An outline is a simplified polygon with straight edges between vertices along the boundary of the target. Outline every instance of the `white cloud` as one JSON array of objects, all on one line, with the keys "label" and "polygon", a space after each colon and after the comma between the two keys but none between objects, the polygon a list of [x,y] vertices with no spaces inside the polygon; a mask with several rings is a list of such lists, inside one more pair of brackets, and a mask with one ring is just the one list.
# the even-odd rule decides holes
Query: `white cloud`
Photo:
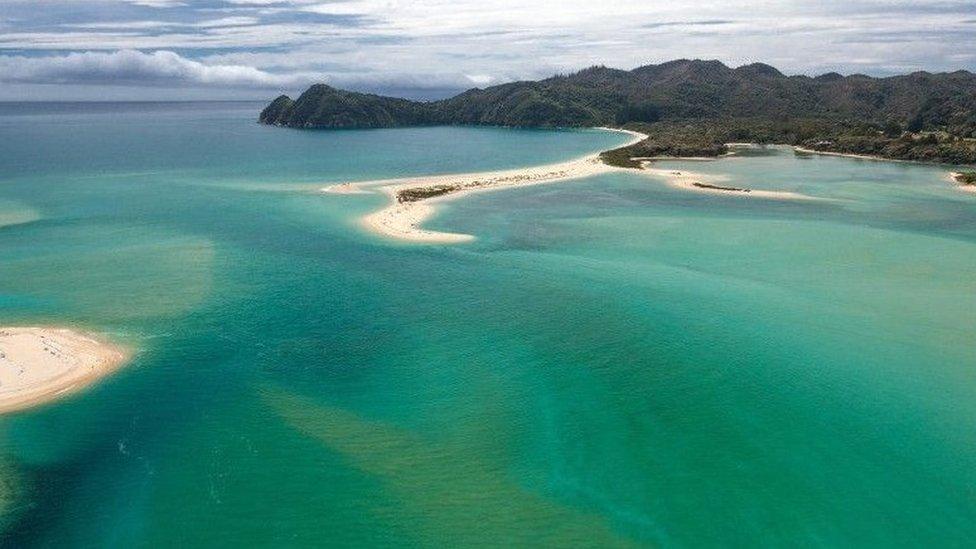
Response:
[{"label": "white cloud", "polygon": [[[305,75],[340,85],[439,87],[483,86],[515,79],[537,78],[599,64],[627,68],[679,58],[716,58],[733,66],[763,60],[789,73],[852,72],[884,73],[894,71],[976,69],[976,33],[970,0],[821,0],[813,3],[796,0],[672,0],[663,3],[644,0],[533,0],[228,0],[207,3],[177,0],[0,0],[0,4],[26,6],[20,13],[5,13],[9,20],[0,31],[0,51],[45,53],[71,51],[120,55],[119,50],[178,51],[193,58],[179,58],[202,67],[235,67],[237,71],[252,71],[249,81],[297,82]],[[64,8],[68,4],[112,5],[111,10],[88,10],[91,21],[68,17],[65,24],[32,25],[31,14],[35,2],[42,2],[46,13],[77,13],[85,10]],[[170,9],[155,11],[132,8],[135,4]],[[174,82],[202,82],[176,75]],[[101,11],[115,16],[98,19]]]},{"label": "white cloud", "polygon": [[98,31],[111,30],[121,31],[185,28],[197,28],[202,29],[226,27],[252,26],[261,22],[258,18],[246,16],[232,16],[187,23],[183,22],[149,20],[77,23],[71,23],[60,25],[64,28],[92,30]]},{"label": "white cloud", "polygon": [[161,21],[144,20],[146,21],[128,21],[106,22],[95,22],[76,24],[64,24],[60,27],[74,29],[101,30],[109,29],[114,30],[126,29],[131,30],[139,30],[158,29],[172,27],[173,23]]},{"label": "white cloud", "polygon": [[155,8],[168,8],[188,5],[184,2],[179,0],[124,0],[125,2],[139,6]]},{"label": "white cloud", "polygon": [[288,5],[305,5],[318,3],[322,0],[225,0],[226,3],[235,5],[256,6],[281,5],[283,4]]},{"label": "white cloud", "polygon": [[245,65],[210,65],[184,58],[172,52],[164,51],[145,53],[129,50],[109,53],[97,52],[74,53],[62,56],[34,57],[12,56],[0,56],[0,81],[15,83],[45,83],[78,84],[179,85],[201,86],[277,88],[302,86],[310,84],[321,76],[312,74],[274,74]]},{"label": "white cloud", "polygon": [[377,72],[371,71],[303,71],[271,72],[240,63],[202,62],[185,58],[169,50],[147,53],[131,50],[112,52],[87,52],[45,57],[0,56],[0,83],[35,84],[70,84],[187,87],[212,87],[246,89],[284,90],[288,91],[301,90],[315,82],[323,82],[340,87],[358,89],[458,89],[487,84],[492,77],[484,75],[467,76],[454,73],[417,74],[400,71]]},{"label": "white cloud", "polygon": [[198,28],[212,28],[225,27],[248,26],[256,25],[261,21],[257,18],[248,16],[232,16],[216,19],[203,21],[191,24],[191,26]]},{"label": "white cloud", "polygon": [[465,75],[466,78],[473,84],[477,86],[485,86],[491,83],[493,79],[490,75],[479,74],[477,75]]}]

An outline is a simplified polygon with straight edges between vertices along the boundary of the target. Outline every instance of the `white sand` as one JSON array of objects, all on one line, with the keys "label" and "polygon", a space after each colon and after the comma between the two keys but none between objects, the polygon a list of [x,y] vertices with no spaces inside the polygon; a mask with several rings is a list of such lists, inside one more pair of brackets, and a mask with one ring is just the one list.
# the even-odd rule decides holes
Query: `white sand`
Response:
[{"label": "white sand", "polygon": [[686,171],[652,168],[644,167],[644,173],[662,178],[672,187],[687,190],[730,196],[734,196],[780,200],[801,200],[806,201],[823,199],[799,193],[787,191],[774,191],[751,189],[718,189],[695,186],[695,182],[723,187],[728,178],[723,176],[707,175]]},{"label": "white sand", "polygon": [[865,160],[889,162],[914,162],[909,160],[895,159],[887,158],[880,156],[849,153],[845,153],[825,151],[821,151],[794,146],[794,150],[801,153],[849,158]]},{"label": "white sand", "polygon": [[0,413],[16,411],[42,404],[78,390],[113,372],[130,357],[122,348],[99,340],[90,335],[67,329],[44,327],[0,327]]}]

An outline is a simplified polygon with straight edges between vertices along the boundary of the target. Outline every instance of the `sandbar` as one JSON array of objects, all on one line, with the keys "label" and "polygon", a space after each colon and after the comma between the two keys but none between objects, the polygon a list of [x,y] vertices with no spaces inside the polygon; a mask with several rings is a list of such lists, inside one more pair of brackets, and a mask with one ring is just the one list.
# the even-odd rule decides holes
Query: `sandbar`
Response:
[{"label": "sandbar", "polygon": [[[420,243],[454,244],[475,240],[472,235],[424,229],[420,226],[436,212],[435,205],[471,193],[579,179],[612,172],[621,172],[650,175],[662,178],[673,187],[696,192],[781,200],[819,200],[813,197],[794,192],[741,189],[715,185],[721,178],[687,172],[650,168],[648,158],[636,158],[643,161],[641,170],[608,165],[601,160],[599,152],[564,162],[534,167],[486,172],[416,177],[337,184],[322,188],[319,192],[337,194],[359,194],[379,191],[389,197],[389,206],[360,218],[361,225],[371,232],[399,240]],[[596,128],[628,134],[632,138],[620,147],[630,146],[646,139],[647,135],[635,131],[609,128]],[[710,157],[695,160],[715,160]],[[669,157],[665,160],[683,160]]]},{"label": "sandbar", "polygon": [[926,162],[910,160],[891,158],[876,155],[872,155],[851,153],[845,153],[810,149],[798,146],[793,146],[793,149],[797,152],[805,154],[840,157],[863,160],[886,162],[911,163],[919,163],[923,164]]},{"label": "sandbar", "polygon": [[319,189],[321,192],[331,194],[369,194],[370,192],[360,187],[360,185],[356,183],[341,183]]},{"label": "sandbar", "polygon": [[109,343],[94,335],[70,329],[53,327],[0,327],[0,413],[7,413],[41,405],[82,389],[116,370],[129,359],[130,354],[122,347]]},{"label": "sandbar", "polygon": [[760,198],[776,200],[799,200],[804,201],[823,200],[819,198],[790,191],[776,191],[731,187],[721,184],[728,181],[727,177],[715,175],[705,175],[694,172],[673,170],[657,168],[650,168],[645,166],[643,171],[648,174],[662,178],[672,187],[680,189],[721,195]]},{"label": "sandbar", "polygon": [[[406,241],[445,244],[465,242],[475,239],[472,235],[426,230],[419,226],[435,212],[434,204],[475,192],[527,186],[583,178],[615,171],[633,171],[628,169],[607,165],[600,159],[599,152],[565,162],[534,167],[488,172],[417,177],[366,182],[350,185],[358,190],[366,188],[377,188],[391,198],[388,206],[361,219],[361,223],[365,228],[382,235]],[[440,189],[439,194],[430,198],[410,199],[405,200],[401,194],[405,191],[422,191],[431,189]],[[597,128],[629,134],[632,138],[622,146],[629,146],[647,138],[645,134],[632,131],[607,128]],[[325,192],[334,192],[335,185],[321,190]]]}]

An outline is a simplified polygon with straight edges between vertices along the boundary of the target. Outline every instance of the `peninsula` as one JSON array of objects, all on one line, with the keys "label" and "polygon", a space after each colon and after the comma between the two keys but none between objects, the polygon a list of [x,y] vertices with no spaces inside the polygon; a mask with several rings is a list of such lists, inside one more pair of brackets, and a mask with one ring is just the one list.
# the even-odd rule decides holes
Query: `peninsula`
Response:
[{"label": "peninsula", "polygon": [[790,144],[814,151],[866,155],[895,159],[963,164],[976,164],[976,75],[967,71],[937,74],[922,72],[883,78],[832,73],[816,76],[788,76],[771,66],[759,63],[731,68],[718,61],[678,60],[628,71],[596,66],[573,74],[470,90],[443,101],[422,102],[340,90],[322,84],[314,85],[295,100],[283,95],[273,101],[258,117],[261,123],[298,128],[379,128],[430,125],[482,125],[536,127],[585,127],[614,126],[644,133],[650,137],[614,154],[604,155],[604,161],[633,168],[632,157],[691,156],[716,157],[727,152],[726,143],[739,142]]},{"label": "peninsula", "polygon": [[[940,162],[959,165],[976,163],[976,75],[966,71],[936,74],[921,72],[884,78],[855,75],[787,76],[773,67],[759,63],[731,68],[718,61],[681,60],[624,71],[599,66],[538,81],[515,82],[481,89],[473,89],[446,100],[424,102],[339,90],[320,83],[311,87],[296,100],[280,95],[259,116],[260,123],[297,128],[384,128],[430,125],[483,125],[529,127],[602,127],[628,133],[633,139],[619,148],[563,163],[518,170],[342,184],[324,188],[323,192],[347,194],[379,189],[389,196],[391,205],[362,219],[367,228],[392,237],[414,241],[448,243],[472,240],[470,235],[425,230],[419,227],[434,211],[433,204],[469,192],[574,179],[618,169],[634,169],[664,179],[669,185],[689,191],[768,199],[813,200],[799,193],[751,189],[722,185],[718,177],[656,169],[648,165],[656,159],[679,158],[712,159],[731,154],[736,143],[791,144],[799,154],[830,154],[880,159]],[[966,189],[976,189],[963,173],[952,177]]]},{"label": "peninsula", "polygon": [[7,413],[28,408],[52,401],[79,390],[113,372],[128,360],[130,354],[121,347],[108,343],[93,335],[68,329],[47,327],[0,327],[0,413]]}]

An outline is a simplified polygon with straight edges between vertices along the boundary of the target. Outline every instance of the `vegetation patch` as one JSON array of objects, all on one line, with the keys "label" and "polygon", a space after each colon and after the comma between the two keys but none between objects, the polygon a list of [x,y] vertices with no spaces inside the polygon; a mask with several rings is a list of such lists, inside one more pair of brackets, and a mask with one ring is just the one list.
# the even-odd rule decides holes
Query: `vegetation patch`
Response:
[{"label": "vegetation patch", "polygon": [[600,155],[601,160],[608,165],[624,168],[637,169],[642,169],[642,162],[633,159],[632,147],[624,147],[603,152]]},{"label": "vegetation patch", "polygon": [[976,165],[976,75],[965,71],[935,74],[921,72],[878,79],[862,75],[787,76],[767,65],[755,64],[733,69],[717,61],[679,60],[625,71],[599,66],[538,81],[521,81],[467,91],[446,100],[423,102],[340,90],[321,84],[313,86],[295,100],[281,95],[260,114],[261,123],[301,128],[375,128],[432,125],[481,125],[523,127],[574,127],[615,126],[640,130],[651,137],[638,144],[603,154],[605,163],[639,169],[639,157],[714,157],[727,153],[726,143],[740,142],[788,144],[825,152],[871,155],[893,159]]},{"label": "vegetation patch", "polygon": [[398,191],[396,196],[398,202],[402,203],[409,202],[415,202],[438,196],[445,195],[460,189],[458,186],[450,185],[439,185],[435,186],[405,189]]},{"label": "vegetation patch", "polygon": [[692,185],[699,188],[725,191],[738,192],[743,192],[747,193],[751,192],[751,189],[731,187],[721,186],[710,184],[703,183],[699,182],[693,182]]},{"label": "vegetation patch", "polygon": [[976,185],[976,171],[969,171],[956,174],[955,178],[957,182],[958,182],[964,185]]}]

